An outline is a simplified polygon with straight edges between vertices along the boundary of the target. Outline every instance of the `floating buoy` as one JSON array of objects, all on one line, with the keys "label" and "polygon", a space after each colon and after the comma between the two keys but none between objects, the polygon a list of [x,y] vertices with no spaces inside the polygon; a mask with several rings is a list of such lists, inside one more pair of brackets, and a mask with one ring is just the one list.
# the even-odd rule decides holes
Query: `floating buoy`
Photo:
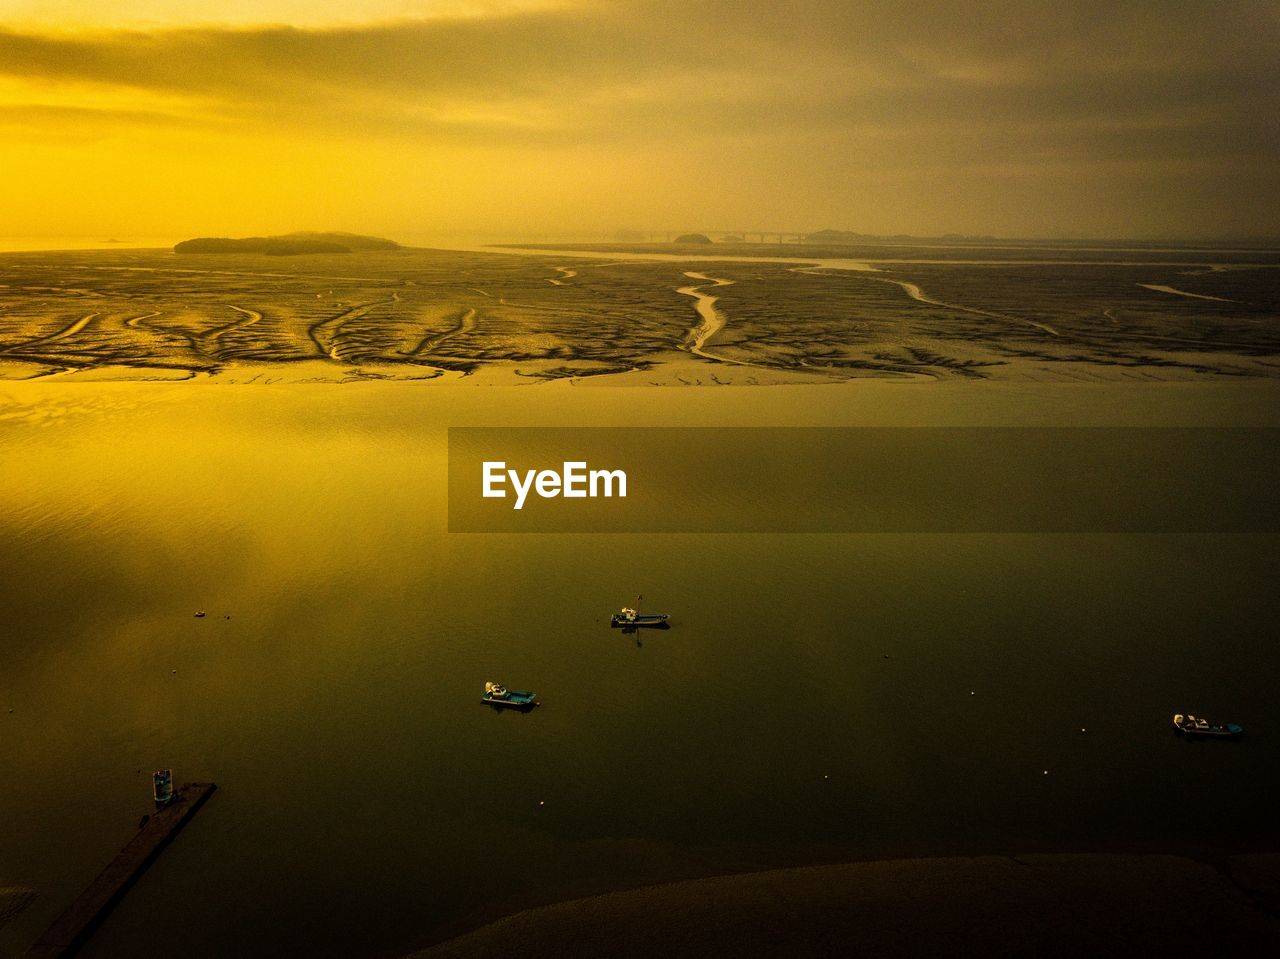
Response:
[{"label": "floating buoy", "polygon": [[972,696],[976,695],[975,694],[975,691],[971,691],[970,694]]},{"label": "floating buoy", "polygon": [[195,618],[204,618],[207,614],[203,611],[197,611],[194,615]]},{"label": "floating buoy", "polygon": [[171,669],[171,674],[176,674],[177,670],[175,669]]}]

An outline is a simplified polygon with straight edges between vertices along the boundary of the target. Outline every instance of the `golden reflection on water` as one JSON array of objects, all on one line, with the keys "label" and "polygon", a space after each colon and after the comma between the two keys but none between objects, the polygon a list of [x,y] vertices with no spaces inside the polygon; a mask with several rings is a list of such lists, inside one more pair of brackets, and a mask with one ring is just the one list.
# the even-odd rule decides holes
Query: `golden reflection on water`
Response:
[{"label": "golden reflection on water", "polygon": [[[1049,675],[1070,705],[1131,731],[1176,699],[1256,714],[1271,697],[1262,649],[1231,657],[1198,655],[1211,630],[1249,640],[1274,612],[1275,537],[795,536],[488,536],[445,533],[446,428],[450,425],[790,425],[1095,422],[1268,424],[1280,405],[1258,389],[1081,390],[830,388],[743,390],[418,389],[414,384],[257,388],[190,384],[16,385],[0,399],[0,442],[7,481],[0,486],[0,884],[37,887],[41,896],[0,933],[0,949],[22,949],[122,843],[146,804],[149,771],[159,765],[220,782],[220,794],[105,926],[86,956],[135,953],[142,943],[198,931],[203,955],[228,955],[249,935],[269,950],[305,943],[314,954],[351,955],[375,931],[389,953],[462,915],[605,887],[948,840],[958,823],[994,843],[1006,835],[1138,828],[1124,809],[1150,811],[1150,791],[1174,782],[1192,802],[1231,787],[1241,829],[1260,823],[1271,784],[1243,752],[1215,751],[1197,779],[1159,741],[1137,758],[1124,735],[1079,742],[1076,718],[1059,730],[1063,702],[1043,695]],[[639,592],[675,617],[675,628],[640,645],[607,629],[607,613]],[[529,717],[494,717],[474,702],[486,679],[537,689],[546,707]],[[529,866],[496,879],[475,854],[497,844]],[[1056,791],[1046,793],[1039,770],[1053,761]],[[1178,830],[1222,828],[1179,815]],[[480,789],[498,773],[519,788]],[[962,708],[984,735],[953,723]],[[200,903],[220,902],[216,929]]]}]

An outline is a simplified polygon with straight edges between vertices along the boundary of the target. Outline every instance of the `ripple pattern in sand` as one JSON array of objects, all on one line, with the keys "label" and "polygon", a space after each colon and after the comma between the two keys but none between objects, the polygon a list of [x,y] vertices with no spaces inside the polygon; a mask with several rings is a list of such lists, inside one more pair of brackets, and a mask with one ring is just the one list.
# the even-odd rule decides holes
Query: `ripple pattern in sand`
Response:
[{"label": "ripple pattern in sand", "polygon": [[52,334],[38,337],[19,343],[0,348],[0,353],[25,353],[32,348],[70,338],[82,332],[99,313],[95,312],[84,315],[62,329]]},{"label": "ripple pattern in sand", "polygon": [[389,299],[355,306],[311,325],[308,330],[308,335],[321,354],[336,361],[342,361],[352,358],[347,355],[356,352],[361,344],[358,337],[343,336],[343,326],[350,321],[364,316],[376,308],[395,301]]},{"label": "ripple pattern in sand", "polygon": [[226,333],[248,327],[262,320],[262,313],[232,305],[228,305],[229,309],[240,314],[236,319],[216,327],[201,335],[198,339],[201,349],[206,352],[216,349],[218,343]]},{"label": "ripple pattern in sand", "polygon": [[424,338],[414,347],[403,354],[409,356],[418,356],[428,354],[444,342],[456,336],[468,333],[476,330],[478,323],[478,314],[474,308],[466,308],[458,319],[457,325],[443,333],[431,334]]}]

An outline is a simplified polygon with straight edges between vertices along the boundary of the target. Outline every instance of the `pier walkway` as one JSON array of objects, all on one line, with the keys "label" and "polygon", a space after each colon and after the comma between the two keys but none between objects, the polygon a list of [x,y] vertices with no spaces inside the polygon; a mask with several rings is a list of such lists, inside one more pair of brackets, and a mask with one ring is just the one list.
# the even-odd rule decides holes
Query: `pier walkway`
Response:
[{"label": "pier walkway", "polygon": [[187,783],[176,790],[170,803],[153,814],[137,834],[104,869],[82,894],[72,903],[26,953],[27,959],[60,959],[74,954],[165,847],[207,800],[217,787],[214,783]]}]

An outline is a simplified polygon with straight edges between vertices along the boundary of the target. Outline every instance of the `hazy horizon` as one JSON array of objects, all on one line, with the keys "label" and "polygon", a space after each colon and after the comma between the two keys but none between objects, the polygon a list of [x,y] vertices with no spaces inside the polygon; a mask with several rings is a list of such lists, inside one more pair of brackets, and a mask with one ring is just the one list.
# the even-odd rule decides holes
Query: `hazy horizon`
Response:
[{"label": "hazy horizon", "polygon": [[874,235],[988,235],[1009,239],[1214,240],[1275,238],[1280,211],[1280,7],[1250,1],[1229,6],[1008,2],[973,8],[942,3],[677,4],[670,0],[375,0],[367,3],[225,2],[196,11],[162,0],[130,0],[105,8],[78,0],[6,0],[0,4],[0,122],[6,140],[6,235],[131,237],[276,234],[301,229],[344,229],[389,236],[598,236],[627,228],[646,232],[847,230]]},{"label": "hazy horizon", "polygon": [[[1103,250],[1128,248],[1233,251],[1269,251],[1280,249],[1280,235],[1202,237],[1189,236],[1045,237],[978,237],[974,235],[930,236],[892,234],[882,236],[879,242],[870,238],[849,248],[919,244],[982,248],[1056,246]],[[559,248],[580,243],[583,249],[605,249],[608,245],[663,244],[674,235],[698,231],[694,229],[638,230],[647,236],[643,239],[621,237],[617,231],[533,233],[442,231],[430,234],[396,233],[385,237],[407,249],[476,250],[551,244]],[[0,253],[150,250],[168,250],[180,241],[215,234],[195,232],[184,235],[166,235],[109,237],[96,234],[72,235],[37,234],[17,236],[0,234]],[[763,245],[754,230],[744,239],[747,244],[776,251],[779,246],[795,247],[797,259],[817,256],[832,243],[811,244],[789,239],[780,244],[775,239],[780,232],[789,236],[803,231],[765,230]],[[279,234],[312,232],[374,235],[360,229],[312,230],[283,229]],[[712,232],[714,246],[724,246],[723,238]],[[232,231],[225,235],[240,237],[251,234]]]}]

